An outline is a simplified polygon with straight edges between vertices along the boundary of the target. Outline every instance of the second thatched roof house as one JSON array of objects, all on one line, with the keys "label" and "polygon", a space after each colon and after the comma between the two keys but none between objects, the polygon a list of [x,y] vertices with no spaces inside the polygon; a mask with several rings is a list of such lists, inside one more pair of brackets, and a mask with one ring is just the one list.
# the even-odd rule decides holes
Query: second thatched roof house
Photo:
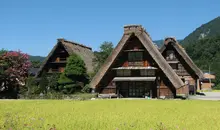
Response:
[{"label": "second thatched roof house", "polygon": [[57,43],[48,55],[45,60],[42,64],[37,74],[36,73],[36,77],[40,77],[43,71],[49,74],[56,73],[60,73],[64,72],[64,69],[66,65],[67,59],[70,55],[74,53],[80,56],[85,63],[88,73],[92,73],[93,71],[93,61],[94,55],[92,49],[92,48],[86,46],[75,42],[64,40],[66,39],[59,39],[58,38]]},{"label": "second thatched roof house", "polygon": [[200,90],[201,88],[201,82],[200,82],[203,78],[203,72],[196,66],[192,60],[188,55],[183,47],[179,44],[175,38],[171,37],[167,37],[164,41],[164,45],[160,48],[160,51],[163,56],[166,60],[167,62],[181,79],[182,79],[182,81],[186,83],[186,84],[189,88],[189,92],[193,94],[195,94],[197,90]]}]

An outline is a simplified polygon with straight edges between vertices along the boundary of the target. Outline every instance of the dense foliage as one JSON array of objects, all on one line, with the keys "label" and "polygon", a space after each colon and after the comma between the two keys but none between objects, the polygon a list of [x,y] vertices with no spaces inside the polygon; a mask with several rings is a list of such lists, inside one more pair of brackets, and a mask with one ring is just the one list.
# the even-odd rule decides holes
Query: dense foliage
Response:
[{"label": "dense foliage", "polygon": [[220,45],[220,17],[218,17],[214,19],[198,28],[190,34],[181,42],[183,46],[186,50],[189,55],[198,67],[204,71],[204,72],[208,72],[210,71],[216,74],[216,79],[215,84],[217,85],[214,87],[220,89],[220,51],[219,53]]},{"label": "dense foliage", "polygon": [[23,86],[25,85],[25,81],[28,75],[28,71],[31,64],[29,60],[28,55],[23,53],[19,51],[9,51],[11,52],[6,52],[1,54],[0,57],[0,70],[1,68],[0,75],[0,92],[11,91],[15,90],[14,89],[18,90],[20,88],[16,88],[19,86]]},{"label": "dense foliage", "polygon": [[[65,75],[73,79],[80,78],[82,78],[83,81],[83,77],[84,79],[87,75],[86,72],[87,74],[87,70],[84,62],[81,58],[81,57],[75,54],[72,54],[67,60],[67,64],[65,68],[65,72],[64,70]],[[81,80],[81,79],[77,79],[77,80]]]},{"label": "dense foliage", "polygon": [[45,58],[46,57],[39,56],[35,56],[29,55],[30,62],[31,61],[38,61],[43,62]]},{"label": "dense foliage", "polygon": [[31,62],[32,66],[30,67],[36,68],[40,68],[42,62],[39,60],[32,60]]},{"label": "dense foliage", "polygon": [[67,60],[67,65],[66,65],[64,73],[61,74],[59,80],[58,78],[59,87],[59,91],[63,92],[65,94],[70,94],[82,89],[88,82],[89,81],[85,64],[81,57],[75,54],[72,54]]},{"label": "dense foliage", "polygon": [[220,89],[220,52],[220,36],[216,37],[213,37],[202,39],[198,41],[188,44],[184,45],[187,52],[197,66],[205,72],[209,72],[210,71],[215,73],[217,78],[216,79],[215,84],[216,82],[216,86],[215,87]]},{"label": "dense foliage", "polygon": [[94,51],[95,58],[93,60],[95,68],[94,71],[96,73],[104,63],[105,61],[111,53],[113,51],[114,47],[112,42],[103,42],[100,46],[100,50],[95,52]]}]

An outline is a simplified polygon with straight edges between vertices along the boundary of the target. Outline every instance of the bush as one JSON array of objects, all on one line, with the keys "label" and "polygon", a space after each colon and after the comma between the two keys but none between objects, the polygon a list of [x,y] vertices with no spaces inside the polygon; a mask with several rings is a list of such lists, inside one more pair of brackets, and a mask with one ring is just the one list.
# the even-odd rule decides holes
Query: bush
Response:
[{"label": "bush", "polygon": [[42,75],[41,80],[40,78],[39,84],[40,92],[45,93],[47,93],[48,82],[49,84],[46,73],[44,72]]},{"label": "bush", "polygon": [[41,95],[39,94],[32,94],[21,97],[21,99],[51,99],[60,100],[64,99],[77,100],[90,100],[92,98],[96,98],[97,96],[97,94],[83,93],[69,94],[65,94],[58,92],[49,92],[46,94]]},{"label": "bush", "polygon": [[80,58],[81,57],[75,54],[73,54],[70,56],[69,57],[67,61],[67,64],[65,68],[64,74],[71,79],[74,80],[82,82],[84,82],[88,81],[88,76],[86,72],[87,72],[86,67],[84,61]]},{"label": "bush", "polygon": [[220,90],[220,84],[219,84],[214,87],[213,88],[213,89],[218,90]]},{"label": "bush", "polygon": [[58,91],[59,89],[58,88],[58,84],[59,86],[58,82],[60,75],[58,74],[54,74],[48,78],[48,83],[49,81],[48,85],[49,91]]},{"label": "bush", "polygon": [[81,91],[84,93],[89,93],[90,91],[90,87],[88,83],[87,85],[85,85]]}]

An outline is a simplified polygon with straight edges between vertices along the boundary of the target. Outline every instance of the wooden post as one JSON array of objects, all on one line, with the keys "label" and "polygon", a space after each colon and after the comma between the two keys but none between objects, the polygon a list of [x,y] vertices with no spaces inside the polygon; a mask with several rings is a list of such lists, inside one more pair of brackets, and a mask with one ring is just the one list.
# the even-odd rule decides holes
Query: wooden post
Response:
[{"label": "wooden post", "polygon": [[118,98],[120,98],[119,89],[119,87],[118,89],[116,85],[117,92]]},{"label": "wooden post", "polygon": [[197,79],[197,84],[196,82],[197,87],[197,91],[198,91],[202,90],[200,88],[200,81],[201,80]]}]

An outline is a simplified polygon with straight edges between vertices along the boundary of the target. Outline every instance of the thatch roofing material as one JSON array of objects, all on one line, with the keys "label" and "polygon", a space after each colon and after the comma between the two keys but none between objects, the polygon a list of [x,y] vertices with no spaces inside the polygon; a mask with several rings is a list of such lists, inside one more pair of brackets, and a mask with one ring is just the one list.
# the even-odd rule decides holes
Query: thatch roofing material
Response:
[{"label": "thatch roofing material", "polygon": [[164,44],[161,48],[160,50],[161,54],[165,51],[168,44],[168,43],[172,43],[171,44],[176,50],[185,61],[191,68],[200,79],[203,79],[204,78],[203,73],[194,63],[190,57],[188,55],[182,46],[178,43],[176,39],[172,37],[167,37],[164,42]]},{"label": "thatch roofing material", "polygon": [[39,69],[38,73],[36,75],[37,78],[42,72],[45,66],[49,60],[51,56],[55,53],[55,51],[60,45],[63,46],[68,53],[70,55],[74,53],[80,56],[84,61],[88,72],[93,72],[93,61],[94,55],[91,48],[81,44],[75,42],[64,40],[66,39],[59,39],[58,38],[57,43],[53,48],[44,61]]},{"label": "thatch roofing material", "polygon": [[88,73],[89,72],[93,72],[93,61],[94,55],[91,48],[85,46],[81,44],[79,44],[72,42],[64,40],[62,43],[62,44],[66,50],[69,54],[70,55],[74,53],[80,56],[84,61],[86,65]]},{"label": "thatch roofing material", "polygon": [[91,82],[90,85],[92,88],[96,88],[99,83],[102,79],[105,74],[110,68],[111,66],[114,62],[120,52],[123,48],[126,43],[127,40],[133,35],[135,35],[141,42],[152,57],[161,69],[169,79],[175,88],[179,88],[185,85],[184,84],[182,81],[166,61],[158,50],[154,45],[148,33],[143,29],[141,25],[130,25],[124,27],[124,34],[122,37],[122,38],[116,47],[113,51],[111,55],[108,57],[106,61],[102,67],[95,76]]}]

